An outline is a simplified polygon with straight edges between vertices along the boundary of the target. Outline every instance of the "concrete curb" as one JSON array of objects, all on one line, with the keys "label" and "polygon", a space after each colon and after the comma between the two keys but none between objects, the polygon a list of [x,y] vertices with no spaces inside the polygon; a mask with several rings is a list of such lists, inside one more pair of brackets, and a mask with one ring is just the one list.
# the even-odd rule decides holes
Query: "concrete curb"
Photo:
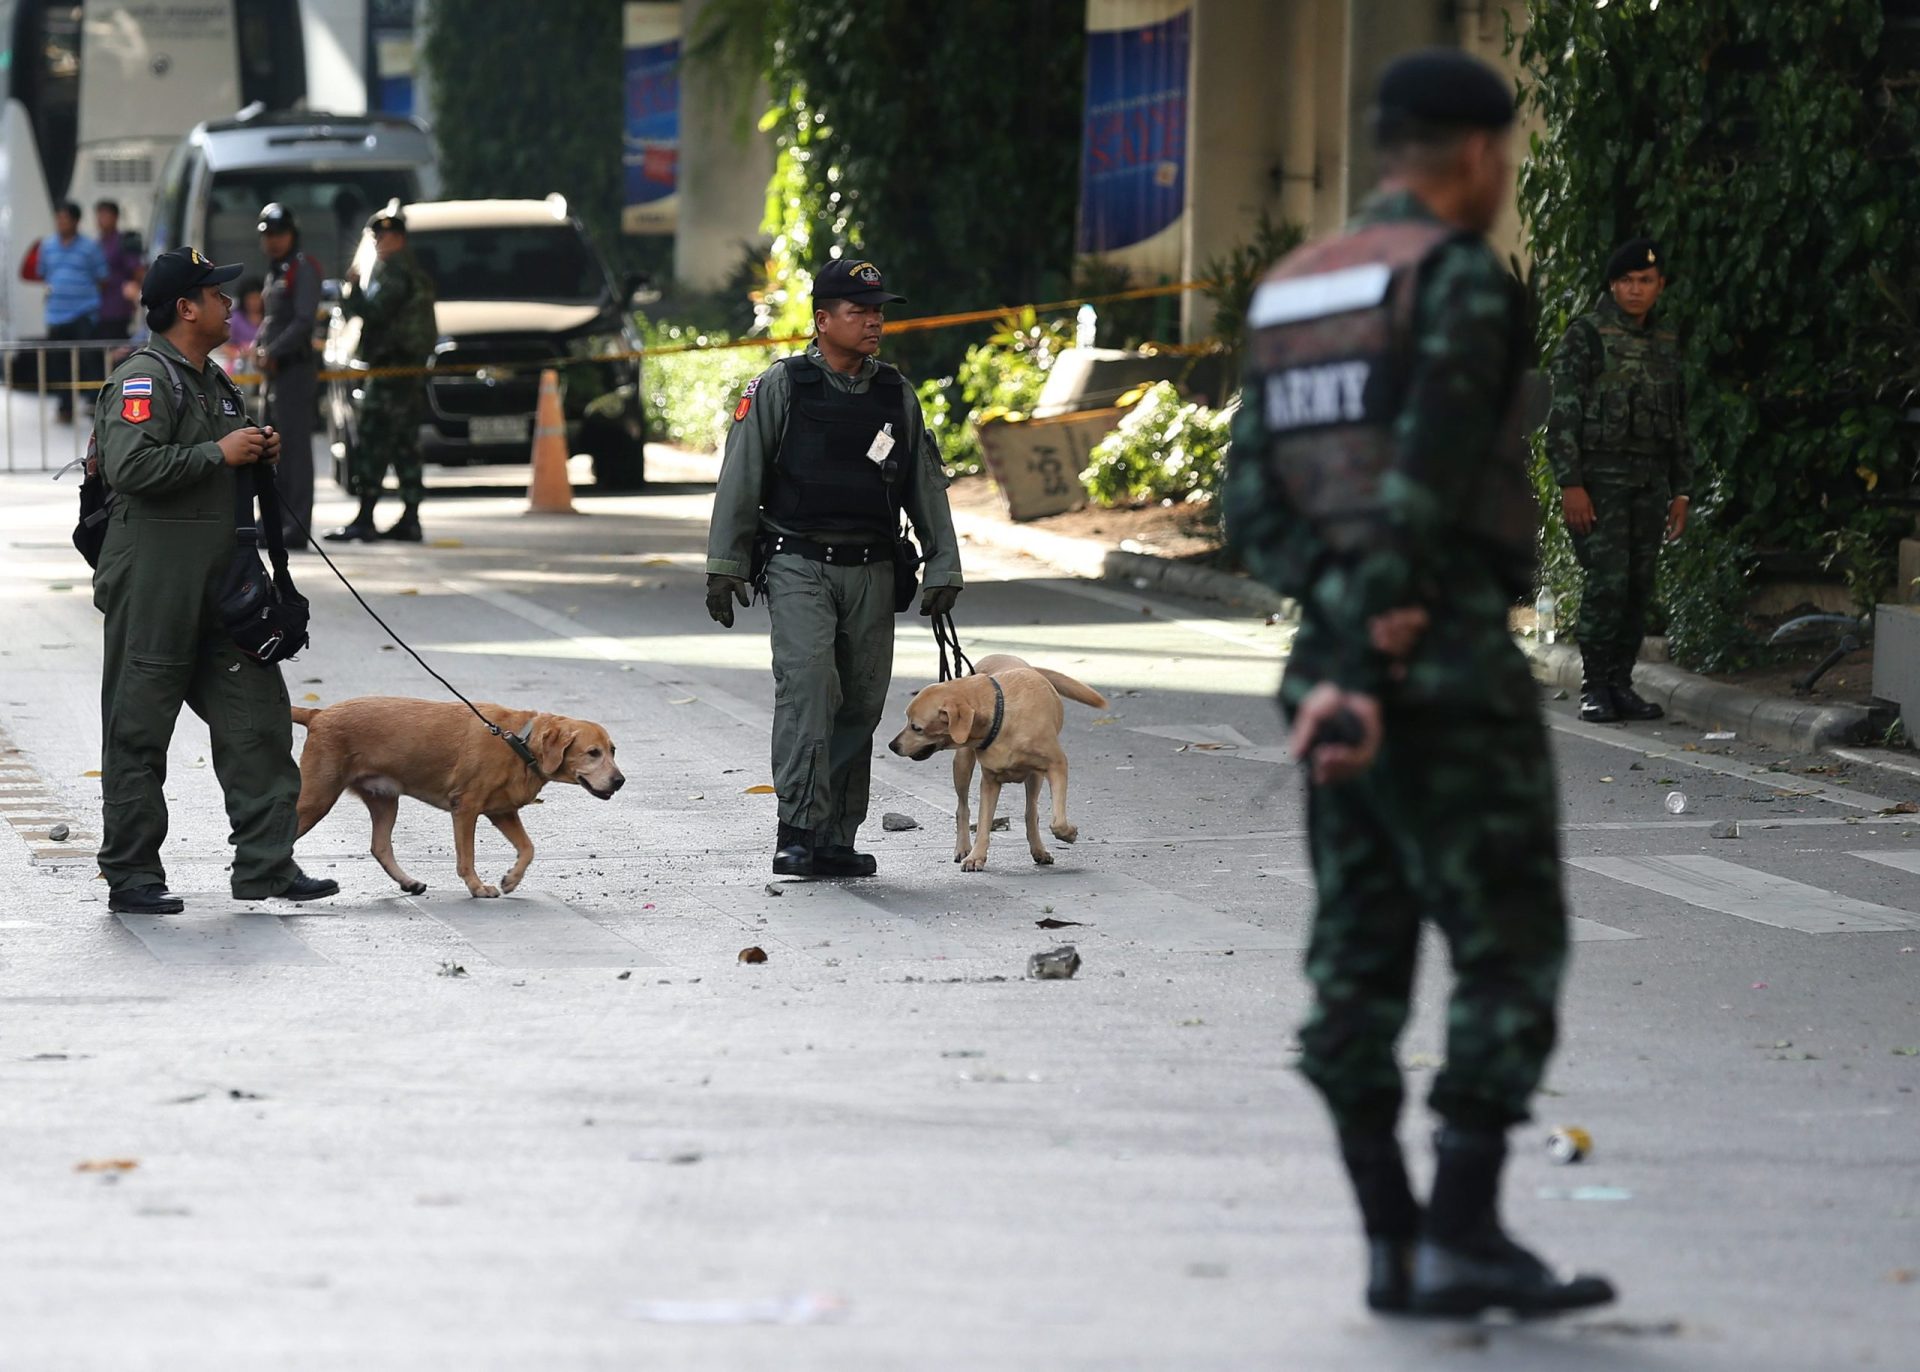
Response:
[{"label": "concrete curb", "polygon": [[953,514],[956,530],[964,539],[1035,558],[1071,575],[1210,601],[1261,616],[1292,614],[1294,602],[1249,578],[1154,555],[1116,549],[1095,540],[1073,537],[957,510]]},{"label": "concrete curb", "polygon": [[[1887,723],[1870,707],[1838,704],[1818,704],[1770,696],[1744,688],[1715,682],[1667,664],[1641,661],[1634,670],[1635,688],[1646,698],[1664,707],[1668,714],[1711,731],[1733,731],[1739,738],[1790,751],[1809,753],[1870,741]],[[1577,694],[1581,683],[1581,663],[1577,648],[1564,644],[1545,645],[1520,639],[1537,680]]]}]

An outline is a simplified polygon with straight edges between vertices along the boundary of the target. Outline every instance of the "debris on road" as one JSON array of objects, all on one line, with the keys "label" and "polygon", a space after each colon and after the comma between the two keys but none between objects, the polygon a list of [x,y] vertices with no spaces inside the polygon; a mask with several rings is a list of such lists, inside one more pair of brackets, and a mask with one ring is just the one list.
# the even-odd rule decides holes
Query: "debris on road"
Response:
[{"label": "debris on road", "polygon": [[768,956],[764,949],[756,945],[742,949],[738,955],[738,961],[747,964],[762,964],[768,962]]},{"label": "debris on road", "polygon": [[48,836],[50,840],[57,842],[63,842],[70,836],[71,830],[69,825],[65,823],[57,823],[49,831]]},{"label": "debris on road", "polygon": [[1055,929],[1067,927],[1085,927],[1084,922],[1047,917],[1035,921],[1037,927],[1044,929]]},{"label": "debris on road", "polygon": [[1082,961],[1073,945],[1064,945],[1051,950],[1031,955],[1027,967],[1028,977],[1035,979],[1070,979],[1077,973]]},{"label": "debris on road", "polygon": [[744,788],[744,794],[755,795],[767,795],[776,794],[776,788],[770,784],[757,784]]},{"label": "debris on road", "polygon": [[1738,839],[1740,835],[1739,822],[1730,820],[1715,822],[1709,830],[1709,836],[1716,839]]},{"label": "debris on road", "polygon": [[1576,1126],[1563,1126],[1552,1131],[1547,1140],[1547,1150],[1552,1162],[1563,1165],[1573,1165],[1584,1161],[1591,1154],[1592,1140],[1587,1131]]},{"label": "debris on road", "polygon": [[985,1050],[965,1049],[957,1050],[943,1050],[940,1055],[943,1058],[953,1059],[966,1058],[985,1058]]},{"label": "debris on road", "polygon": [[777,898],[784,895],[783,883],[768,882],[765,887],[766,894]]},{"label": "debris on road", "polygon": [[136,1169],[139,1165],[137,1160],[124,1158],[89,1159],[77,1163],[74,1170],[79,1173],[125,1173]]},{"label": "debris on road", "polygon": [[882,829],[888,832],[902,832],[918,829],[921,825],[911,816],[897,812],[885,812],[882,818]]},{"label": "debris on road", "polygon": [[463,965],[450,961],[444,961],[440,963],[437,975],[444,977],[465,977],[469,974]]},{"label": "debris on road", "polygon": [[1688,800],[1684,793],[1679,791],[1674,791],[1667,795],[1664,802],[1667,812],[1676,815],[1684,813],[1687,808]]},{"label": "debris on road", "polygon": [[1010,827],[1010,817],[1006,816],[998,816],[993,819],[991,827],[991,832],[999,832],[1008,830]]},{"label": "debris on road", "polygon": [[629,969],[623,971],[617,975],[616,979],[621,980],[629,980],[633,972]]},{"label": "debris on road", "polygon": [[1902,801],[1876,812],[1882,816],[1887,816],[1905,814],[1920,814],[1920,804],[1910,801]]},{"label": "debris on road", "polygon": [[1713,731],[1703,734],[1703,739],[1707,741],[1733,741],[1737,736],[1736,731]]}]

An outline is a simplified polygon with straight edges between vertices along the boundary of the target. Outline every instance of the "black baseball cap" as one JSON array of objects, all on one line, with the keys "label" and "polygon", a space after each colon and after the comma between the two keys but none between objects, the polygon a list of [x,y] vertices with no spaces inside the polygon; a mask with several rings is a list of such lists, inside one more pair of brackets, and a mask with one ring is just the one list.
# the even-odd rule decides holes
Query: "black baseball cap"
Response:
[{"label": "black baseball cap", "polygon": [[813,278],[812,297],[816,302],[837,299],[848,299],[864,305],[876,305],[905,301],[905,297],[886,291],[882,274],[874,264],[863,259],[835,259],[822,268]]},{"label": "black baseball cap", "polygon": [[141,303],[149,307],[171,304],[205,286],[225,284],[239,278],[245,269],[241,264],[216,265],[193,248],[184,246],[161,253],[154,258],[142,285]]},{"label": "black baseball cap", "polygon": [[296,231],[297,227],[293,214],[280,202],[270,202],[261,209],[257,226],[257,232],[264,233],[284,231],[291,232]]}]

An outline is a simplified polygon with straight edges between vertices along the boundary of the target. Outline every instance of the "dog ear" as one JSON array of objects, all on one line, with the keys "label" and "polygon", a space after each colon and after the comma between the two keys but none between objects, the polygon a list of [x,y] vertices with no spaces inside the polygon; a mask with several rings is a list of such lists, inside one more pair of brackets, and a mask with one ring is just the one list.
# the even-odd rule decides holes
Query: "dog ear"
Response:
[{"label": "dog ear", "polygon": [[956,746],[966,746],[972,734],[975,720],[975,712],[972,707],[964,702],[956,702],[953,706],[943,712],[947,714],[949,719],[949,737]]},{"label": "dog ear", "polygon": [[568,722],[548,715],[539,719],[531,735],[529,746],[534,753],[541,771],[549,775],[555,775],[564,764],[566,752],[576,737],[576,733],[567,727]]}]

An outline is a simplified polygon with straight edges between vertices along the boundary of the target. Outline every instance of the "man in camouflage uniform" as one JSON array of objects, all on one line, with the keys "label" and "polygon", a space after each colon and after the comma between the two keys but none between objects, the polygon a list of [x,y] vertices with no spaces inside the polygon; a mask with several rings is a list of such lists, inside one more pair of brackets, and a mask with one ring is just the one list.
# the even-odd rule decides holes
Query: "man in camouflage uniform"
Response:
[{"label": "man in camouflage uniform", "polygon": [[[1510,192],[1508,83],[1458,51],[1434,50],[1399,58],[1381,78],[1375,128],[1384,181],[1341,235],[1307,245],[1278,265],[1256,291],[1249,314],[1249,363],[1225,494],[1229,537],[1255,574],[1302,603],[1302,620],[1281,690],[1296,756],[1310,758],[1309,831],[1318,901],[1306,967],[1317,1000],[1300,1034],[1303,1072],[1328,1102],[1369,1243],[1368,1305],[1380,1310],[1460,1317],[1498,1306],[1536,1315],[1610,1301],[1613,1288],[1599,1277],[1560,1278],[1503,1232],[1496,1208],[1508,1128],[1524,1120],[1554,1041],[1568,930],[1559,877],[1554,776],[1528,665],[1507,632],[1507,610],[1529,587],[1538,513],[1527,485],[1515,404],[1525,316],[1517,285],[1482,239]],[[1448,939],[1455,973],[1445,1055],[1428,1100],[1439,1120],[1433,1188],[1425,1208],[1413,1198],[1396,1132],[1404,1091],[1394,1049],[1408,1017],[1423,915]]]},{"label": "man in camouflage uniform", "polygon": [[1661,539],[1678,539],[1688,522],[1690,463],[1676,336],[1653,322],[1652,311],[1666,283],[1661,250],[1649,239],[1637,238],[1615,250],[1606,267],[1610,295],[1568,328],[1550,364],[1553,397],[1545,441],[1584,582],[1576,632],[1583,659],[1581,718],[1593,722],[1659,719],[1664,711],[1632,690],[1632,675],[1651,602]]},{"label": "man in camouflage uniform", "polygon": [[[367,379],[348,460],[348,491],[361,500],[355,520],[324,535],[330,541],[371,541],[377,538],[419,542],[424,538],[417,511],[423,494],[418,432],[425,415],[426,387],[422,375],[373,375]],[[341,301],[344,313],[363,320],[357,359],[372,369],[425,367],[437,340],[434,285],[408,248],[406,219],[396,202],[369,220],[378,257],[366,285],[350,279]],[[377,530],[373,516],[388,469],[396,475],[405,511],[388,530]]]}]

